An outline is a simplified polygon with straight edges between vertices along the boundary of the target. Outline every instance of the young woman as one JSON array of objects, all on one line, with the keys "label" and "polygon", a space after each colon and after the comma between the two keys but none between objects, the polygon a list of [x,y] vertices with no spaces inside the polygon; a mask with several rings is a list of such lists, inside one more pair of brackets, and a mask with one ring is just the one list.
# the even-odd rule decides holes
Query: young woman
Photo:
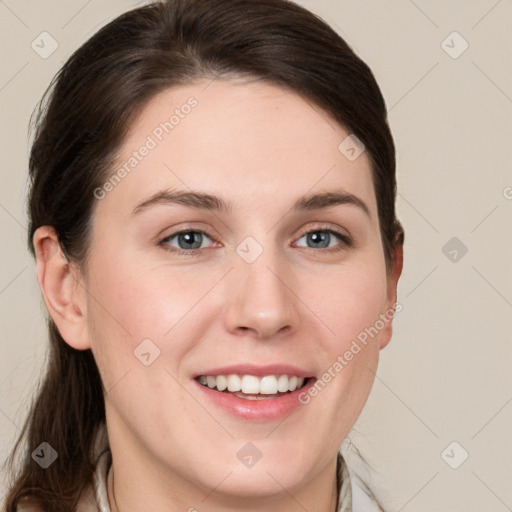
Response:
[{"label": "young woman", "polygon": [[397,303],[396,288],[402,267],[403,230],[395,217],[395,155],[384,102],[371,71],[330,27],[307,10],[287,0],[168,0],[126,12],[103,28],[72,55],[55,79],[40,109],[30,158],[29,245],[36,258],[38,279],[49,314],[50,356],[44,379],[16,449],[27,446],[6,501],[6,511],[257,511],[364,512],[383,509],[341,457],[340,447],[367,401],[377,367],[379,351],[389,342]]}]

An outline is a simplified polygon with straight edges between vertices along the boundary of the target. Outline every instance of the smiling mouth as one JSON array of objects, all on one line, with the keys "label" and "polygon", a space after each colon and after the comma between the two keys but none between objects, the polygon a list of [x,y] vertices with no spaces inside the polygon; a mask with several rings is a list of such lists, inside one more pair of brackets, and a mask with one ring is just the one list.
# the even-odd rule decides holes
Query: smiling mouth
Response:
[{"label": "smiling mouth", "polygon": [[304,387],[310,379],[307,378],[284,374],[280,375],[270,375],[259,377],[252,375],[229,374],[212,376],[204,375],[199,376],[195,379],[202,385],[216,391],[233,395],[246,400],[258,400],[273,399],[287,395]]}]

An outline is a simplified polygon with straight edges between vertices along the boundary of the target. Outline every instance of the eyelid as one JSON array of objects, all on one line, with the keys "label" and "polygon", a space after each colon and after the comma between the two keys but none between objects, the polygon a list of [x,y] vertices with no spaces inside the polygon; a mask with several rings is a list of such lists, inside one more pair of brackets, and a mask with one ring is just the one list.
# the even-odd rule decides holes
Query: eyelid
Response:
[{"label": "eyelid", "polygon": [[195,232],[207,234],[206,235],[211,238],[216,238],[210,233],[209,229],[201,226],[194,225],[194,222],[185,222],[174,226],[171,228],[168,227],[160,231],[154,238],[155,242],[161,243],[162,241],[181,233]]}]

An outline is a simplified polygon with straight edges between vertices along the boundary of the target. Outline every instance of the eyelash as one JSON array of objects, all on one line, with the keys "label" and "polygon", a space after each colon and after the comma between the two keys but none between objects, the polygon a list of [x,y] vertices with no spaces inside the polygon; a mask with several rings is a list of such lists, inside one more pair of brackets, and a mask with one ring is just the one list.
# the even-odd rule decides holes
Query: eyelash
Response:
[{"label": "eyelash", "polygon": [[[349,236],[331,228],[324,227],[320,226],[308,231],[304,232],[299,239],[311,233],[326,232],[339,238],[341,242],[338,246],[318,249],[308,247],[301,247],[303,248],[312,251],[336,252],[353,247],[353,241]],[[173,247],[166,243],[170,240],[181,234],[190,233],[197,233],[205,235],[212,240],[215,238],[206,231],[197,229],[186,228],[175,232],[166,237],[159,242],[163,249],[169,252],[180,255],[187,255],[192,256],[205,249],[192,249],[186,250]]]}]

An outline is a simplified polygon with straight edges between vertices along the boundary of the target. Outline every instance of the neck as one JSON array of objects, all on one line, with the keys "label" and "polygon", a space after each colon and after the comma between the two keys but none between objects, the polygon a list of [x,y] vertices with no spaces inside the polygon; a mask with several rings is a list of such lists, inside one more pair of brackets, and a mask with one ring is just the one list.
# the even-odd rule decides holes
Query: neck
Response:
[{"label": "neck", "polygon": [[331,464],[313,480],[297,491],[292,493],[283,488],[281,492],[271,497],[263,497],[256,499],[235,497],[219,492],[220,485],[209,492],[194,486],[191,482],[184,481],[175,487],[180,492],[170,492],[168,487],[165,493],[159,492],[155,485],[155,479],[149,478],[145,479],[134,477],[134,472],[121,470],[131,467],[123,463],[119,467],[112,465],[108,473],[107,484],[107,491],[111,512],[134,512],[139,510],[150,509],[154,512],[198,512],[206,506],[209,512],[296,512],[298,508],[312,512],[336,512],[339,489],[336,475],[337,468]]}]

